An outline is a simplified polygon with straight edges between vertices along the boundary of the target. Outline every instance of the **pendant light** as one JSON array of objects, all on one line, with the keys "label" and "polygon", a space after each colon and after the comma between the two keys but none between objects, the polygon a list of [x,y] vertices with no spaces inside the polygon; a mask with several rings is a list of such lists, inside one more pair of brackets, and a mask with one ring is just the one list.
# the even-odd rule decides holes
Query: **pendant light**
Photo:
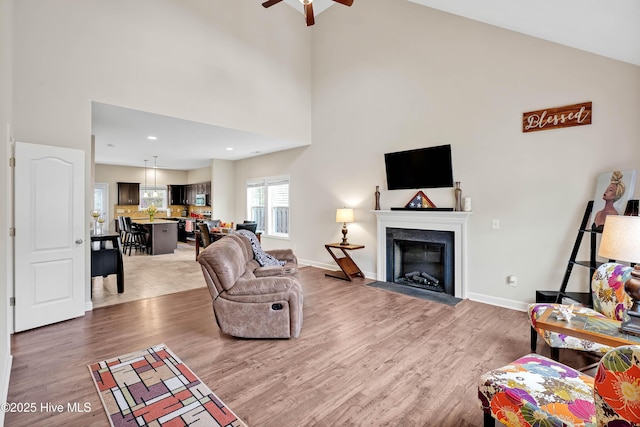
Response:
[{"label": "pendant light", "polygon": [[158,155],[154,156],[154,186],[153,197],[158,197],[157,188],[157,159]]},{"label": "pendant light", "polygon": [[144,189],[143,198],[148,198],[147,185],[147,161],[149,161],[145,159],[144,162],[145,162],[144,175],[144,186],[143,191]]}]

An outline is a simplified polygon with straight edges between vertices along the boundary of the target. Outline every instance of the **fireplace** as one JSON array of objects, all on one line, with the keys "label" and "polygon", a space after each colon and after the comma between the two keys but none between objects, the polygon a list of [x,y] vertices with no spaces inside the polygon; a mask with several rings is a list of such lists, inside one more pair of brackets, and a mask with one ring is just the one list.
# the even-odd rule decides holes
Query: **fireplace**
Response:
[{"label": "fireplace", "polygon": [[454,231],[421,230],[387,227],[386,232],[386,281],[437,292],[443,292],[451,295],[455,295],[454,280],[455,269],[454,264]]},{"label": "fireplace", "polygon": [[[414,281],[428,285],[442,287],[443,291],[459,298],[467,298],[467,221],[472,212],[408,210],[374,210],[377,220],[377,280],[393,282],[399,280],[399,275],[418,272]],[[388,246],[388,230],[396,242]],[[424,271],[416,266],[426,260]],[[402,234],[396,236],[394,230],[403,230]],[[431,275],[438,283],[422,274]],[[438,266],[442,260],[442,267],[435,267],[436,259]],[[396,261],[401,262],[400,267],[395,266]],[[404,256],[397,254],[404,252]]]}]

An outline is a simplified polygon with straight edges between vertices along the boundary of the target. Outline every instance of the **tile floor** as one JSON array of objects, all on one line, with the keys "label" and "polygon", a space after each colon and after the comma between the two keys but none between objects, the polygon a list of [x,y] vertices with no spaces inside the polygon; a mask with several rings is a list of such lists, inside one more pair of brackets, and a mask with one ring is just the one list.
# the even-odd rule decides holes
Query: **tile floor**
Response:
[{"label": "tile floor", "polygon": [[93,304],[95,308],[163,295],[206,286],[199,264],[195,259],[195,246],[179,242],[178,247],[173,254],[156,255],[152,256],[133,251],[131,255],[123,255],[125,278],[124,294],[117,294],[116,275],[110,275],[105,278],[97,277],[93,279]]}]

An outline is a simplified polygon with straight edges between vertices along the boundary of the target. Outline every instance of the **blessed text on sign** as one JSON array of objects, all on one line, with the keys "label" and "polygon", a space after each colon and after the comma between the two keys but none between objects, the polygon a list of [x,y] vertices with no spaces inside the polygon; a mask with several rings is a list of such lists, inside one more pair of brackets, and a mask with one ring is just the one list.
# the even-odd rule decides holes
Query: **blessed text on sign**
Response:
[{"label": "blessed text on sign", "polygon": [[592,108],[592,101],[584,103],[523,113],[523,132],[531,132],[552,129],[569,127],[587,125],[591,124]]}]

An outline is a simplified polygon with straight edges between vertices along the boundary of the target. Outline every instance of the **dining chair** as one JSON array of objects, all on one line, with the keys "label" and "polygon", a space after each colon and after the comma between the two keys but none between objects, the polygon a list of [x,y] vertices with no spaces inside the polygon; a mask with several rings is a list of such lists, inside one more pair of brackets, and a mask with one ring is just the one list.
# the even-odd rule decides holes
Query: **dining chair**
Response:
[{"label": "dining chair", "polygon": [[211,237],[209,228],[207,224],[205,223],[199,223],[198,226],[200,233],[200,234],[202,241],[202,248],[205,248],[211,244]]}]

